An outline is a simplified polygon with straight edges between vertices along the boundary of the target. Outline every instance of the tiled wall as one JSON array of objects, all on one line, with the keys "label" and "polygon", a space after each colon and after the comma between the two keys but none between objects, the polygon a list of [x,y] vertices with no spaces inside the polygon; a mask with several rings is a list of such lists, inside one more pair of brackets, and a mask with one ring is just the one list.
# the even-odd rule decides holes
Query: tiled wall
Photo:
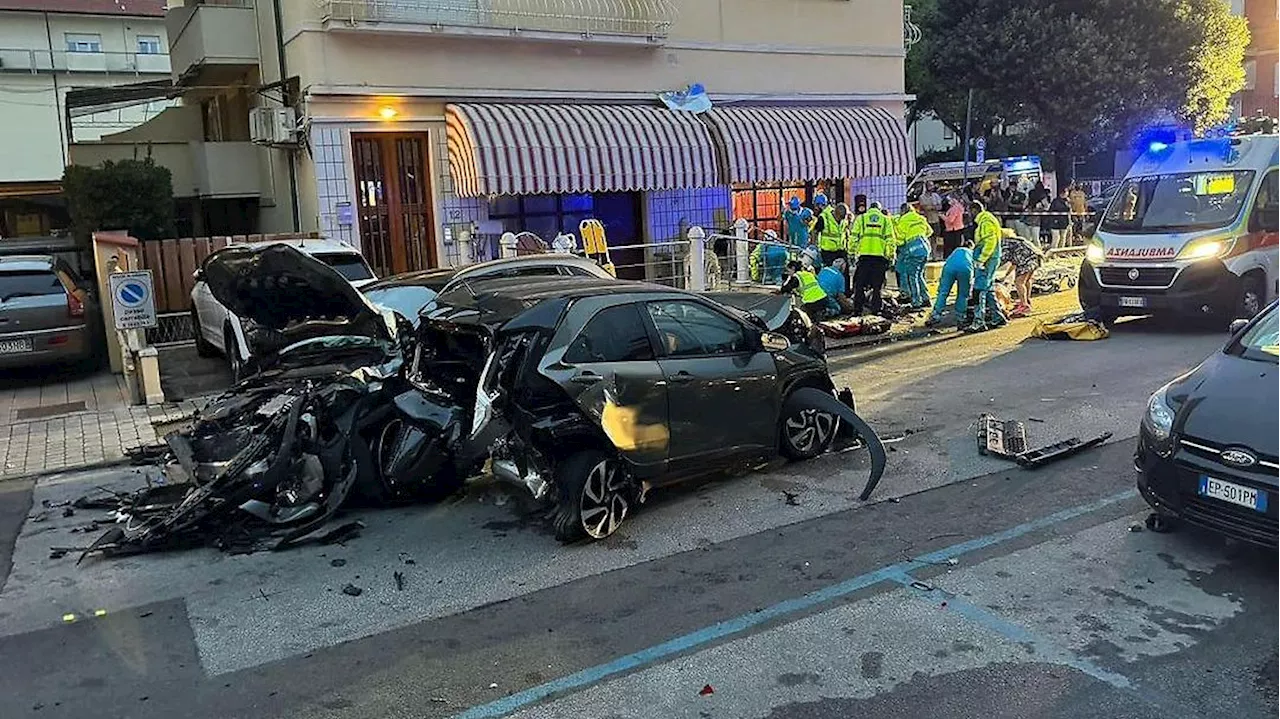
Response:
[{"label": "tiled wall", "polygon": [[[309,135],[314,164],[319,217],[319,229],[324,236],[345,241],[359,247],[358,228],[354,225],[356,216],[353,182],[347,175],[344,151],[346,135],[344,126],[329,124],[314,124]],[[339,203],[351,204],[350,223],[344,223],[339,216]]]}]

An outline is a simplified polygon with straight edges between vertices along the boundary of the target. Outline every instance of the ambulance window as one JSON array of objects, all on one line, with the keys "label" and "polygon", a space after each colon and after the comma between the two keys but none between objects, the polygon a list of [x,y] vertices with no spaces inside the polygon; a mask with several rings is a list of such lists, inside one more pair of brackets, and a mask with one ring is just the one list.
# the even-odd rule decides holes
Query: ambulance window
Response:
[{"label": "ambulance window", "polygon": [[1273,169],[1264,176],[1255,199],[1250,218],[1250,231],[1266,230],[1275,231],[1277,223],[1280,219],[1276,216],[1280,211],[1280,183],[1277,170]]}]

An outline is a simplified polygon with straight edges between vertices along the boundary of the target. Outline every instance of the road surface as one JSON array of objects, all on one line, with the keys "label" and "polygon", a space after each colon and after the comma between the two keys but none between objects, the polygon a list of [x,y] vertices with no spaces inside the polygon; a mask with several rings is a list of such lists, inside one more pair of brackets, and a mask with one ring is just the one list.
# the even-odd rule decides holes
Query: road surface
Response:
[{"label": "road surface", "polygon": [[[1225,335],[1125,323],[1105,342],[1027,341],[1028,320],[1004,330],[975,336],[948,334],[831,358],[838,382],[856,388],[862,413],[885,434],[911,432],[893,447],[884,481],[870,503],[857,501],[867,459],[853,452],[658,494],[608,542],[563,548],[503,490],[482,484],[443,504],[367,513],[364,535],[342,545],[240,557],[200,551],[112,560],[49,559],[49,548],[88,541],[70,530],[90,518],[42,510],[42,502],[74,498],[98,485],[134,487],[143,480],[132,468],[0,487],[0,571],[12,565],[0,594],[0,717],[688,717],[692,718],[999,717],[1274,717],[1277,663],[1275,555],[1189,531],[1166,535],[1136,530],[1146,513],[1133,489],[1132,440],[1148,394],[1219,346]],[[981,411],[1026,420],[1032,445],[1113,431],[1111,443],[1035,472],[976,454],[972,423]],[[364,590],[356,597],[340,591],[349,583]]]}]

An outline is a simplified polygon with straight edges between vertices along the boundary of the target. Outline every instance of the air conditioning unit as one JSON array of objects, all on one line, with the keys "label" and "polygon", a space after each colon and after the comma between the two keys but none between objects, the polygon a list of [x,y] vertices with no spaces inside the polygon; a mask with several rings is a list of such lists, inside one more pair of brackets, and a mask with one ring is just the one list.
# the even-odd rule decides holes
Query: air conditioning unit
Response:
[{"label": "air conditioning unit", "polygon": [[249,116],[250,138],[253,143],[272,146],[287,145],[293,145],[297,143],[297,124],[294,110],[289,108],[257,107],[250,109]]}]

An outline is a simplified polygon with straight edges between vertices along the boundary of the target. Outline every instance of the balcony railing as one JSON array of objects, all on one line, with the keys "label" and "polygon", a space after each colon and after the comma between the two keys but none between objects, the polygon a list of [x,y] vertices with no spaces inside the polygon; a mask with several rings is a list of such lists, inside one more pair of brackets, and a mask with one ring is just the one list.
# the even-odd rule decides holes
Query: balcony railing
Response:
[{"label": "balcony railing", "polygon": [[65,73],[145,75],[150,74],[168,74],[170,70],[170,59],[167,54],[124,52],[77,52],[6,48],[0,48],[0,72],[33,74],[54,72]]},{"label": "balcony railing", "polygon": [[673,0],[316,0],[320,10],[320,20],[330,27],[368,28],[375,25],[418,26],[441,33],[475,30],[504,35],[565,35],[585,39],[632,38],[648,42],[660,42],[665,40],[675,19],[677,3]]}]

